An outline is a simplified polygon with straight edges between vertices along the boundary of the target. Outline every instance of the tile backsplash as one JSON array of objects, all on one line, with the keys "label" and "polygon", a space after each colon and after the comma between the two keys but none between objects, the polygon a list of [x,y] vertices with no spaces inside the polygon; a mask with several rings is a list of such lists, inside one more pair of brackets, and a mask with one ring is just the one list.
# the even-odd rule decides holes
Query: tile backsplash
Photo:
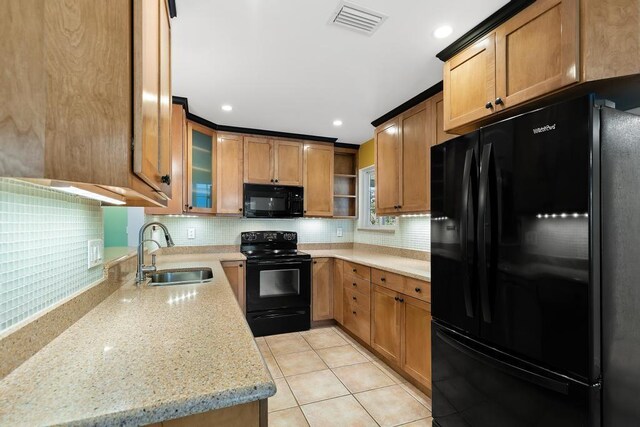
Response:
[{"label": "tile backsplash", "polygon": [[81,198],[17,180],[0,178],[0,332],[28,317],[52,306],[66,297],[88,286],[104,276],[101,265],[87,270],[87,240],[92,239],[103,239],[102,213],[99,202]]},{"label": "tile backsplash", "polygon": [[[294,231],[298,232],[299,243],[348,243],[355,242],[426,251],[430,250],[430,217],[399,217],[399,226],[395,232],[386,232],[363,230],[356,229],[357,222],[353,220],[323,219],[310,218],[274,220],[262,220],[216,217],[195,217],[147,216],[146,221],[155,220],[161,222],[167,226],[176,245],[183,246],[226,245],[240,245],[240,233],[244,231],[267,230],[275,230]],[[195,231],[195,239],[189,239],[187,231],[192,227]],[[157,240],[164,246],[164,238],[160,233]],[[342,237],[337,236],[338,228],[342,228]]]},{"label": "tile backsplash", "polygon": [[412,217],[398,217],[398,226],[395,232],[385,232],[362,229],[356,229],[354,232],[354,242],[375,245],[387,246],[413,250],[430,251],[430,216],[416,216]]},{"label": "tile backsplash", "polygon": [[[298,243],[348,243],[353,242],[354,228],[354,220],[340,220],[309,218],[291,219],[277,219],[269,220],[216,217],[189,217],[147,216],[146,221],[156,220],[167,226],[176,245],[183,246],[226,245],[240,245],[240,233],[244,231],[271,230],[293,231],[298,232]],[[187,231],[191,228],[195,229],[195,239],[189,239]],[[164,237],[160,234],[157,240],[164,246],[165,244]],[[338,228],[342,228],[342,237],[337,236]]]}]

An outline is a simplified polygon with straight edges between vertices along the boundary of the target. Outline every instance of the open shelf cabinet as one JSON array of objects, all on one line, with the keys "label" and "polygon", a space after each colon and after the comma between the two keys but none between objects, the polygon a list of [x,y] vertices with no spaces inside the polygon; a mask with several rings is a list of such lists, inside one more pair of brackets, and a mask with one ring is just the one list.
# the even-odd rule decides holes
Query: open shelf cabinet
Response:
[{"label": "open shelf cabinet", "polygon": [[342,148],[335,148],[334,157],[334,218],[356,218],[358,213],[357,204],[357,173],[358,153],[358,149]]}]

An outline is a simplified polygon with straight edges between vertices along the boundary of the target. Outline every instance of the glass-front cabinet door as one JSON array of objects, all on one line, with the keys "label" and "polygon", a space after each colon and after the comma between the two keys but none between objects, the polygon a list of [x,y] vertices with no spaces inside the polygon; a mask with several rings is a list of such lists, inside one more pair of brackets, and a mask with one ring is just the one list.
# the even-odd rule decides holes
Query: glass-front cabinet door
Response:
[{"label": "glass-front cabinet door", "polygon": [[215,175],[215,147],[216,135],[214,131],[210,129],[195,123],[189,121],[188,126],[187,157],[187,165],[188,177],[186,185],[187,197],[185,212],[200,213],[215,213],[215,201],[214,197],[215,185],[214,179]]}]

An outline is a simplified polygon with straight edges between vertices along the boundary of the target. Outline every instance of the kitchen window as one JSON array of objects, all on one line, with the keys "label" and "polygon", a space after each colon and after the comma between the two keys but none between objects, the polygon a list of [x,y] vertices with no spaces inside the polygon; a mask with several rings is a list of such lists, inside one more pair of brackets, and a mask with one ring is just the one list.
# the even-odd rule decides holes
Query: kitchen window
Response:
[{"label": "kitchen window", "polygon": [[360,204],[359,221],[358,228],[363,229],[376,230],[395,231],[397,228],[397,217],[393,216],[377,216],[375,210],[376,199],[375,186],[375,166],[371,166],[359,170],[359,174]]}]

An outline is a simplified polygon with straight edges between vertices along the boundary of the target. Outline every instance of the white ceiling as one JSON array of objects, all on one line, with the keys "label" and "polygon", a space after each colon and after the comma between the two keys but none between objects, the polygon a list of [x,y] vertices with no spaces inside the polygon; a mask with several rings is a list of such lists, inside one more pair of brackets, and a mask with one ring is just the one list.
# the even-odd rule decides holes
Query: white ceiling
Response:
[{"label": "white ceiling", "polygon": [[[441,80],[442,63],[434,55],[509,1],[505,0],[354,0],[358,4],[385,14],[389,17],[372,37],[327,24],[339,0],[177,0],[177,17],[172,20],[172,53],[173,95],[188,97],[190,112],[219,124],[306,134],[336,137],[342,142],[360,144],[373,136],[372,121]],[[431,32],[443,23],[453,26],[453,34],[442,40],[435,39]],[[233,112],[222,112],[221,104],[232,104]],[[332,125],[335,118],[344,121],[340,128]]]}]

